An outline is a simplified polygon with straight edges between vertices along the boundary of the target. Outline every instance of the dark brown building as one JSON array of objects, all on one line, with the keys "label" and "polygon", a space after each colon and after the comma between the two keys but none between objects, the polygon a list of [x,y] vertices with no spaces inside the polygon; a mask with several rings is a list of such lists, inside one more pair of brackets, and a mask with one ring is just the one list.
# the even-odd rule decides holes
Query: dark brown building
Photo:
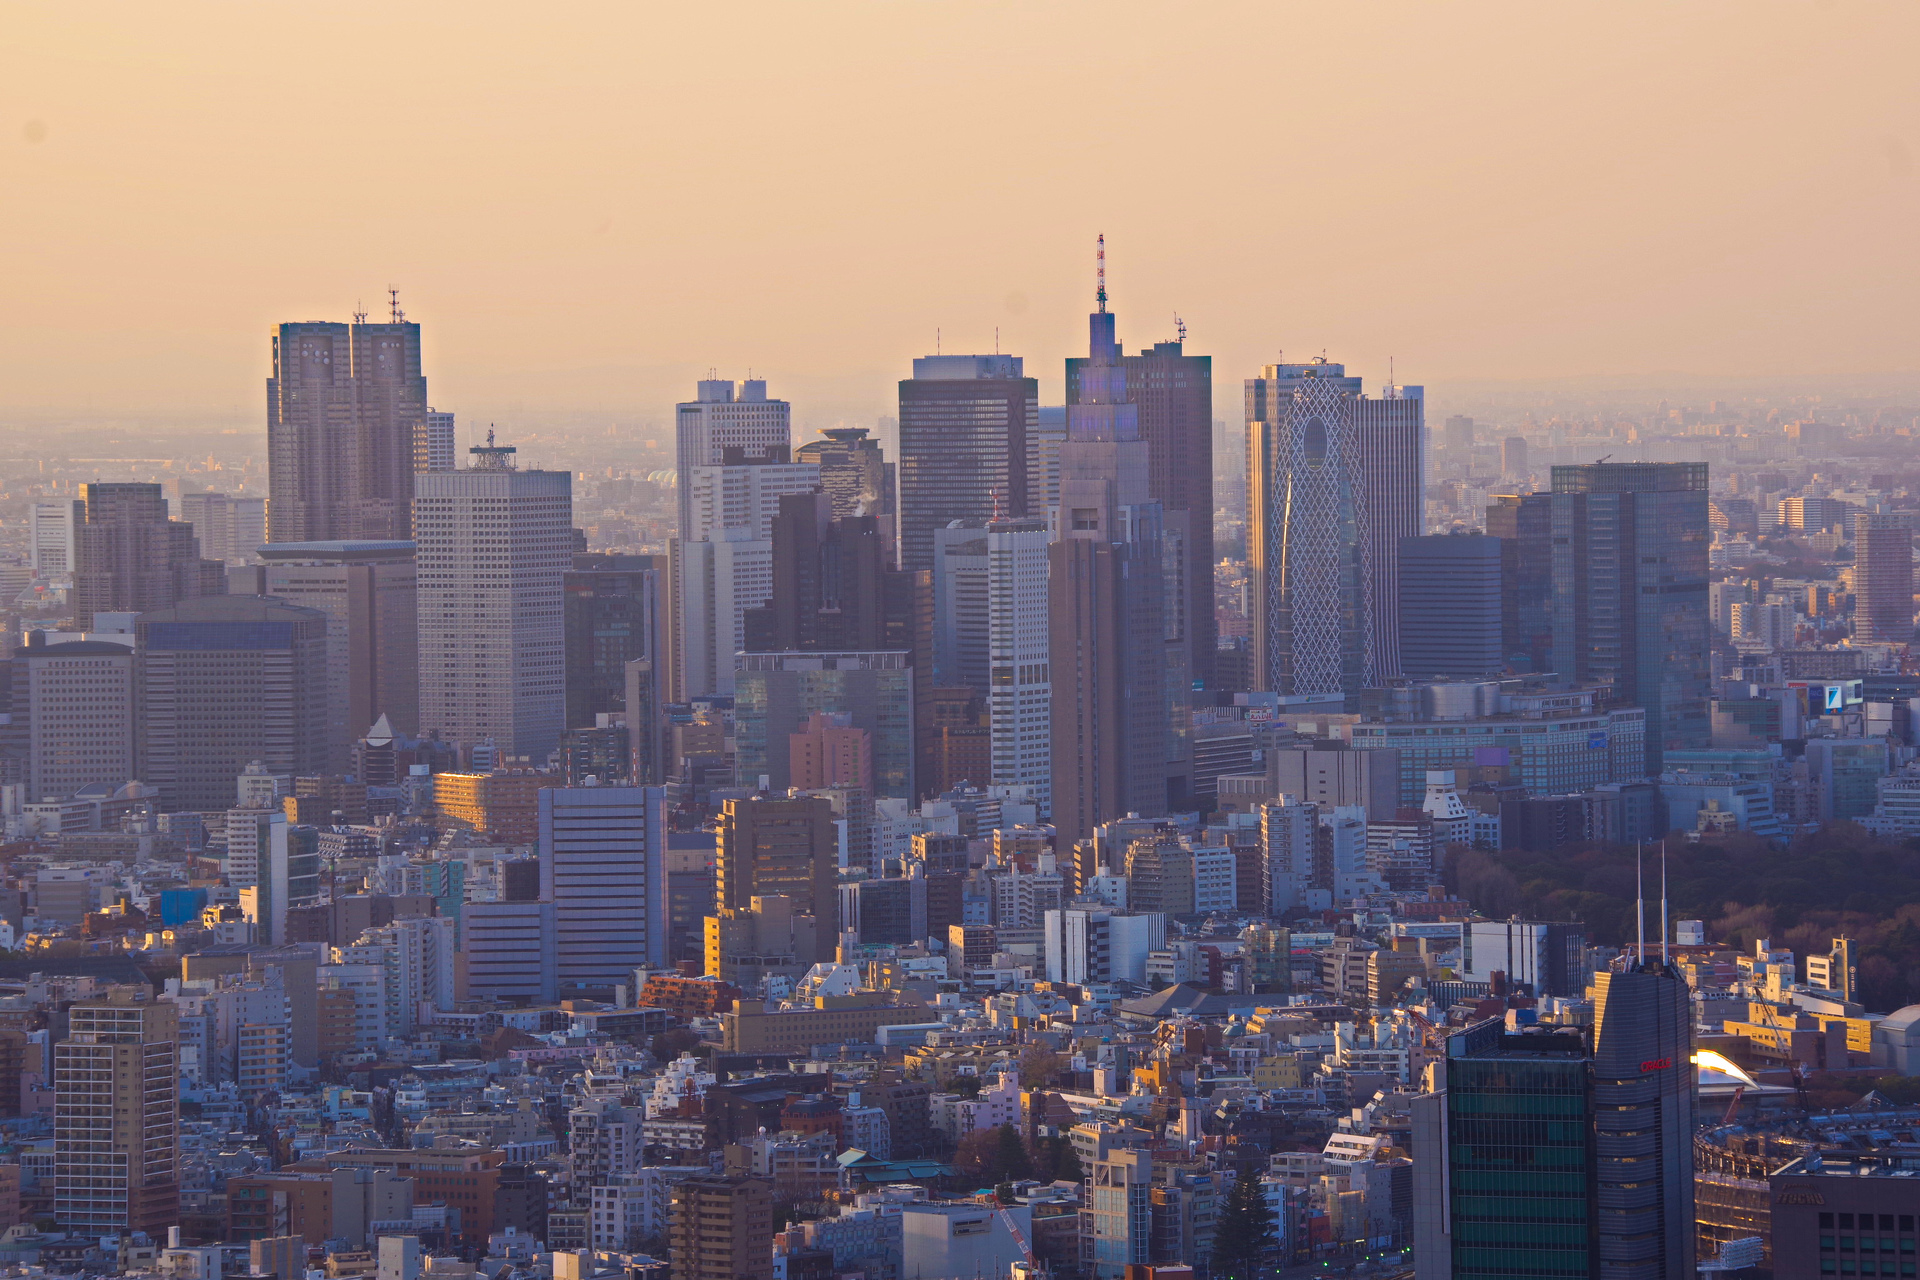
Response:
[{"label": "dark brown building", "polygon": [[744,1175],[702,1175],[675,1184],[672,1194],[672,1214],[669,1239],[673,1280],[771,1280],[773,1275],[771,1185],[768,1180]]},{"label": "dark brown building", "polygon": [[192,524],[171,520],[159,484],[129,483],[81,485],[81,500],[75,504],[73,598],[76,628],[92,631],[96,612],[145,612],[168,608],[183,600],[226,593],[224,567],[220,562],[202,558]]},{"label": "dark brown building", "polygon": [[780,894],[792,900],[794,914],[810,915],[815,920],[819,951],[814,960],[832,960],[838,936],[837,867],[837,835],[830,801],[819,798],[775,799],[727,800],[720,816],[717,859],[718,907],[748,910],[753,897]]}]

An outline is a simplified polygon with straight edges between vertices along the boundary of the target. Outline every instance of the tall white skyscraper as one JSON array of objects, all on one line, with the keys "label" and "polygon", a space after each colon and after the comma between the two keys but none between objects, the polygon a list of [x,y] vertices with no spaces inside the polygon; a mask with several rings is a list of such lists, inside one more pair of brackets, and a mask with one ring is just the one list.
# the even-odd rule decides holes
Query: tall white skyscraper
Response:
[{"label": "tall white skyscraper", "polygon": [[37,576],[43,578],[70,573],[75,566],[75,540],[76,502],[32,503],[29,510],[29,547],[30,563]]},{"label": "tall white skyscraper", "polygon": [[1422,533],[1423,388],[1391,386],[1381,398],[1365,397],[1360,378],[1346,376],[1343,366],[1318,360],[1304,364],[1267,365],[1260,377],[1247,380],[1250,570],[1258,595],[1254,618],[1255,688],[1286,694],[1356,693],[1399,676],[1399,542]]},{"label": "tall white skyscraper", "polygon": [[435,410],[429,407],[425,414],[422,434],[416,443],[415,460],[415,472],[450,472],[456,470],[457,462],[455,413]]},{"label": "tall white skyscraper", "polygon": [[728,460],[728,448],[736,449],[739,460],[768,458],[770,448],[778,453],[782,461],[791,456],[790,405],[785,401],[767,399],[765,380],[749,379],[736,386],[731,380],[703,380],[697,383],[696,400],[676,406],[676,453],[679,482],[679,534],[683,539],[693,537],[689,477],[694,467],[724,465]]},{"label": "tall white skyscraper", "polygon": [[572,558],[571,472],[516,469],[513,447],[497,446],[471,448],[472,464],[462,471],[420,474],[415,485],[415,511],[421,728],[465,748],[490,740],[500,753],[543,764],[564,730],[563,578]]},{"label": "tall white skyscraper", "polygon": [[1048,564],[1050,535],[1044,518],[995,521],[987,525],[987,601],[991,779],[993,784],[1029,787],[1043,821],[1051,816],[1051,696]]},{"label": "tall white skyscraper", "polygon": [[735,451],[732,465],[696,465],[682,473],[681,493],[685,535],[671,543],[676,701],[709,694],[730,695],[733,691],[734,655],[744,648],[745,612],[765,605],[772,594],[772,525],[782,495],[812,493],[820,488],[820,466],[785,462],[786,446],[784,441],[766,444],[772,460],[746,459]]}]

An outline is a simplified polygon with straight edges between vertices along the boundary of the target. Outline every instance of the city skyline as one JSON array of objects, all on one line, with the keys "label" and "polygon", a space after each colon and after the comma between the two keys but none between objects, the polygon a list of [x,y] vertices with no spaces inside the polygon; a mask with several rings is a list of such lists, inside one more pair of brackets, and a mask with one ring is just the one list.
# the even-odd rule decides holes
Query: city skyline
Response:
[{"label": "city skyline", "polygon": [[[506,30],[435,22],[432,6],[374,32],[351,16],[321,25],[289,12],[161,24],[130,12],[113,28],[44,9],[10,12],[0,162],[18,231],[7,274],[36,308],[9,319],[0,372],[8,407],[116,412],[158,401],[205,411],[257,405],[263,329],[292,316],[345,321],[357,306],[383,316],[389,284],[412,314],[437,326],[424,353],[441,405],[503,419],[513,405],[606,409],[669,404],[692,372],[753,370],[848,419],[884,405],[890,372],[924,349],[1019,350],[1051,376],[1075,343],[1080,245],[1104,230],[1142,342],[1172,337],[1175,310],[1224,372],[1328,350],[1431,386],[1459,378],[1595,376],[1631,369],[1682,369],[1741,378],[1789,366],[1832,375],[1913,367],[1895,309],[1917,267],[1900,240],[1919,188],[1896,90],[1919,17],[1899,7],[1852,8],[1809,26],[1785,9],[1743,12],[1741,24],[1646,5],[1639,21],[1489,4],[1464,17],[1401,5],[1364,17],[1225,5],[1184,23],[1147,72],[1131,42],[1152,9],[1010,11],[986,60],[983,31],[956,38],[934,14],[906,8],[865,24],[858,6],[824,5],[804,23],[774,7],[749,10],[722,65],[661,59],[648,77],[593,74],[627,28],[587,41],[565,26],[514,32],[511,49],[537,63],[510,88],[461,68],[509,56]],[[719,90],[731,103],[703,129],[621,145],[629,124]],[[1305,200],[1284,165],[1247,171],[1243,156],[1277,131],[1320,140]],[[646,191],[756,173],[780,198],[726,203],[646,200]],[[912,182],[929,136],[967,160],[1006,157],[968,185]],[[1260,49],[1284,38],[1318,50],[1275,96],[1257,88]],[[1107,141],[1072,106],[1118,88],[1130,95],[1126,134]],[[1166,181],[1115,188],[1104,171],[1130,148],[1162,156]],[[645,47],[710,45],[711,18],[667,15]],[[120,315],[124,337],[105,377],[88,331],[98,315]],[[381,181],[478,198],[368,202]],[[282,129],[319,137],[295,166],[272,141]],[[310,192],[297,208],[260,202],[283,181]],[[240,110],[270,84],[282,113]],[[539,176],[526,184],[490,180],[516,165]],[[1098,210],[1054,195],[1098,188]],[[313,184],[350,166],[362,181]],[[1345,92],[1360,77],[1384,95]]]}]

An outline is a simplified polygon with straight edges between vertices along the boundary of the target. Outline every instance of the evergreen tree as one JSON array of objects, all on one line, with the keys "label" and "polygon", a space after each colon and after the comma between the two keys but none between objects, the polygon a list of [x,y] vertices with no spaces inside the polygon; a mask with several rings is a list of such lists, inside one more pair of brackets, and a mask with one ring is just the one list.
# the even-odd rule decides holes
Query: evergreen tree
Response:
[{"label": "evergreen tree", "polygon": [[1236,1178],[1218,1221],[1214,1240],[1213,1271],[1218,1280],[1249,1280],[1255,1274],[1259,1260],[1274,1244],[1273,1227],[1256,1172],[1245,1168]]},{"label": "evergreen tree", "polygon": [[1032,1178],[1033,1168],[1031,1157],[1017,1129],[1012,1124],[1004,1124],[999,1127],[997,1145],[993,1161],[996,1182],[1011,1182]]}]

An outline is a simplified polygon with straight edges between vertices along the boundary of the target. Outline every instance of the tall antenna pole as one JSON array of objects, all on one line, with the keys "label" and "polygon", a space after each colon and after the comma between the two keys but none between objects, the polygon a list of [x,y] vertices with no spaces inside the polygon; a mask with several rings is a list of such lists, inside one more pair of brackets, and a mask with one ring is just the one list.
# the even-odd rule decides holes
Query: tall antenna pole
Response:
[{"label": "tall antenna pole", "polygon": [[1670,963],[1667,884],[1667,847],[1664,837],[1661,842],[1662,858],[1662,874],[1660,915],[1662,956],[1663,966]]},{"label": "tall antenna pole", "polygon": [[1641,840],[1636,840],[1636,902],[1637,936],[1636,963],[1645,963],[1645,921],[1642,846]]},{"label": "tall antenna pole", "polygon": [[1106,272],[1104,242],[1104,233],[1097,237],[1096,265],[1097,269],[1097,287],[1096,291],[1097,311],[1104,314],[1107,309]]}]

